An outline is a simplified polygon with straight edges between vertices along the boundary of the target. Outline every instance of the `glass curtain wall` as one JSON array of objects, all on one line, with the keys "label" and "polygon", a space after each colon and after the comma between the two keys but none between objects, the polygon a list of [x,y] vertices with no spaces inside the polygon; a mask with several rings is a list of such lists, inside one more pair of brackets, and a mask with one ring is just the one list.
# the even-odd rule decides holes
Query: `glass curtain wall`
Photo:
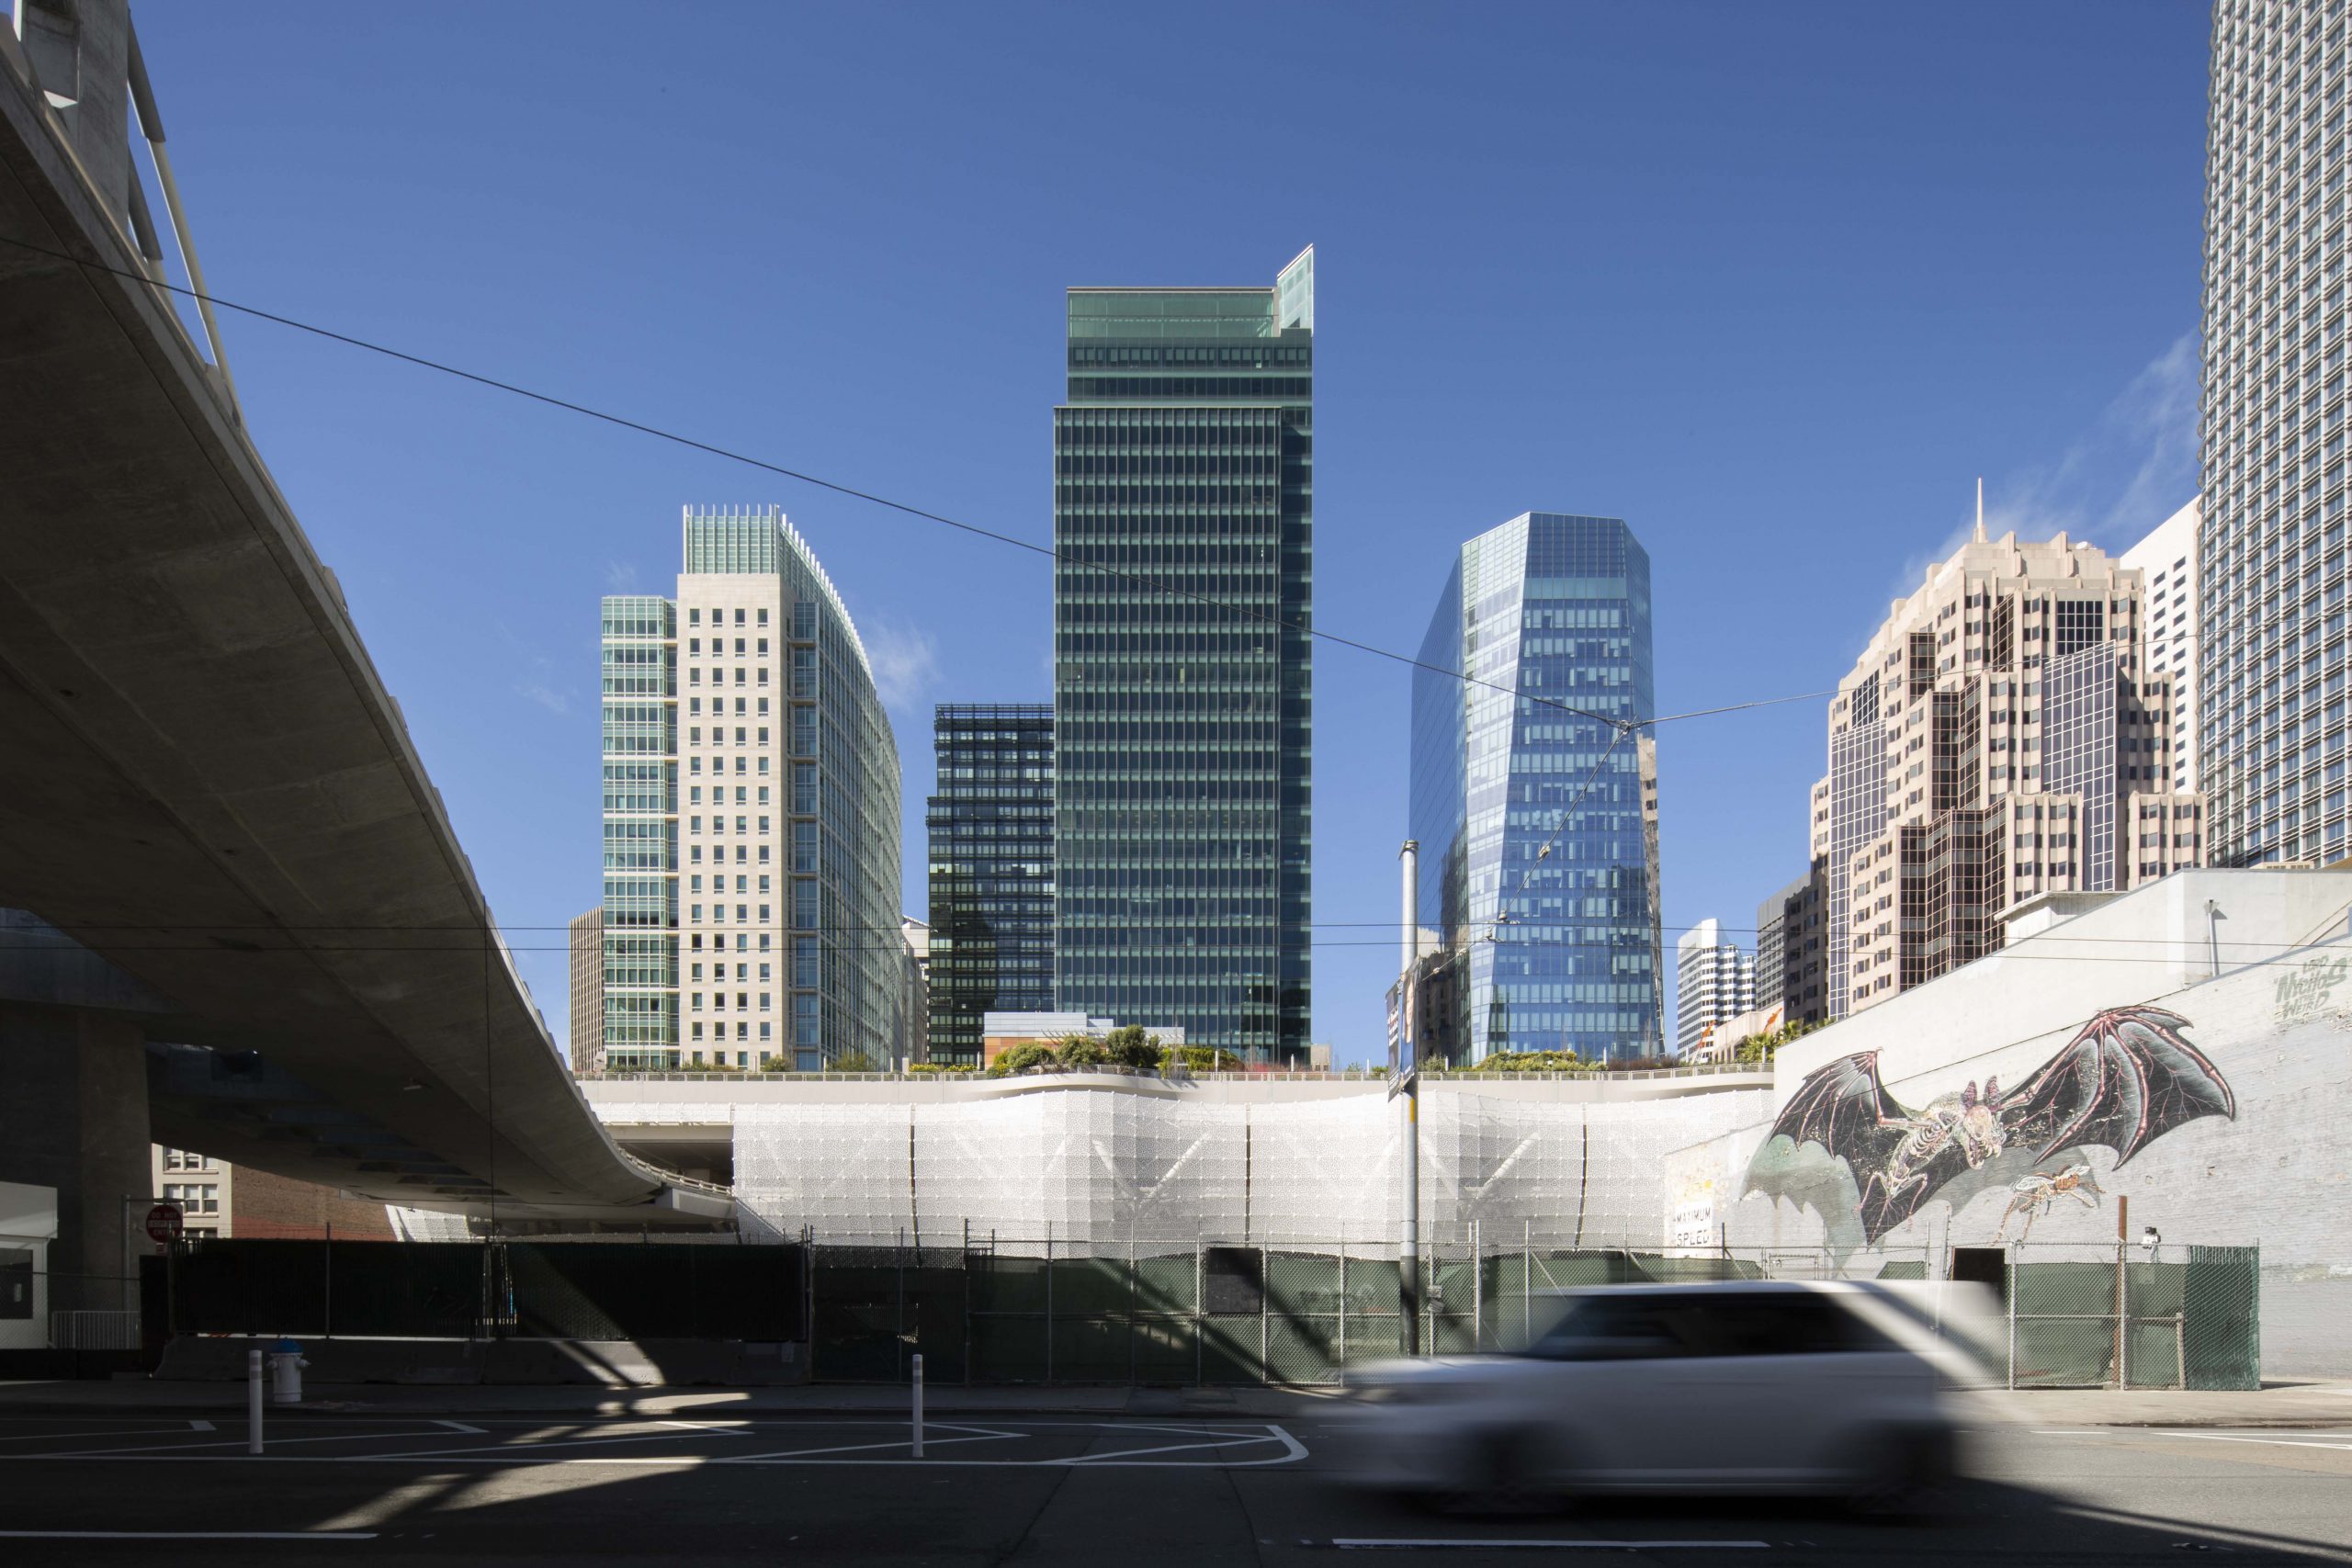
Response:
[{"label": "glass curtain wall", "polygon": [[1308,1039],[1309,991],[1313,290],[1310,252],[1270,288],[1074,288],[1068,295],[1069,400],[1055,411],[1056,824],[1055,990],[1059,1010],[1184,1029],[1188,1039],[1264,1061],[1302,1059]]},{"label": "glass curtain wall", "polygon": [[988,1011],[1054,1011],[1054,781],[1053,710],[1045,705],[939,705],[935,714],[936,790],[927,802],[929,925],[929,1057],[935,1063],[978,1065],[982,1055],[982,1023]]},{"label": "glass curtain wall", "polygon": [[1496,1051],[1556,1050],[1598,1059],[1653,1055],[1660,1050],[1657,937],[1650,892],[1657,871],[1645,829],[1640,750],[1631,734],[1612,748],[1614,724],[1654,716],[1647,555],[1622,520],[1541,513],[1525,514],[1465,543],[1433,614],[1421,653],[1423,663],[1471,675],[1466,682],[1424,669],[1414,675],[1411,828],[1423,851],[1419,922],[1464,957],[1451,1020],[1426,1026],[1433,1054],[1472,1062]]},{"label": "glass curtain wall", "polygon": [[2352,769],[2352,548],[2347,548],[2346,387],[2347,242],[2352,221],[2345,198],[2347,96],[2352,96],[2352,22],[2343,0],[2221,0],[2213,6],[2206,175],[2198,592],[2201,601],[2196,684],[2199,784],[2211,795],[2207,843],[2214,865],[2339,861],[2352,846],[2346,770]]},{"label": "glass curtain wall", "polygon": [[610,1071],[660,1070],[674,1065],[678,1035],[676,650],[674,605],[659,596],[612,596],[602,601],[602,746],[604,864],[603,937],[603,1055]]}]

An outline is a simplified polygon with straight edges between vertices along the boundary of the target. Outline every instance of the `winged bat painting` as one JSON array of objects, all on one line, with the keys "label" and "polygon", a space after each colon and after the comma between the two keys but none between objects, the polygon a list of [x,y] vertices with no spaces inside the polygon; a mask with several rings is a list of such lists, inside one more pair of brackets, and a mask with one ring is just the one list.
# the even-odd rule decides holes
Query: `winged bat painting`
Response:
[{"label": "winged bat painting", "polygon": [[[1916,1110],[1902,1106],[1882,1084],[1874,1051],[1843,1057],[1810,1073],[1782,1111],[1772,1131],[1799,1149],[1811,1143],[1848,1167],[1854,1179],[1863,1237],[1870,1243],[1911,1217],[1927,1201],[2009,1151],[2028,1151],[2035,1167],[2062,1150],[2100,1145],[2114,1149],[2119,1168],[2147,1143],[2193,1120],[2211,1115],[2234,1120],[2233,1092],[2213,1064],[2185,1038],[2188,1020],[2154,1006],[2106,1010],[2091,1019],[2064,1048],[2021,1084],[2007,1089],[1988,1077],[1981,1091],[1973,1081]],[[1757,1186],[1762,1150],[1749,1183]]]}]

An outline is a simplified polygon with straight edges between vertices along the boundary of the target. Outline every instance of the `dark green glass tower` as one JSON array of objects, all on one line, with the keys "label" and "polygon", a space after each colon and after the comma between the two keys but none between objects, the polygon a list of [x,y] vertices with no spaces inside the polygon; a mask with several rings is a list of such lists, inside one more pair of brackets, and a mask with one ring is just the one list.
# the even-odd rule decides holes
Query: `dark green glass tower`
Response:
[{"label": "dark green glass tower", "polygon": [[928,1053],[932,1062],[979,1066],[983,1055],[983,1021],[989,1011],[1053,1011],[1054,826],[1053,712],[1045,705],[942,705],[935,709],[936,793],[928,799],[929,874]]},{"label": "dark green glass tower", "polygon": [[1058,1008],[1149,1026],[1182,1025],[1190,1043],[1216,1045],[1266,1062],[1305,1057],[1309,1022],[1313,251],[1285,266],[1272,288],[1071,288],[1068,303],[1068,400],[1056,410],[1056,990]]}]

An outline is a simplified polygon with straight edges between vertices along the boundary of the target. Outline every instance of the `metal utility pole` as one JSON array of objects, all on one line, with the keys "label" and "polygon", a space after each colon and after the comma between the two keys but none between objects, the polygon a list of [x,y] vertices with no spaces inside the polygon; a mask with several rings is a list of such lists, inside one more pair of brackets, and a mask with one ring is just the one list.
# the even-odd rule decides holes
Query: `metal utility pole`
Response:
[{"label": "metal utility pole", "polygon": [[1405,1100],[1402,1149],[1402,1219],[1398,1257],[1401,1350],[1408,1357],[1419,1355],[1419,1301],[1418,1065],[1414,1039],[1413,980],[1418,958],[1418,840],[1407,840],[1401,849],[1403,921],[1397,1011],[1397,1060],[1392,1065],[1391,1095],[1402,1091]]}]

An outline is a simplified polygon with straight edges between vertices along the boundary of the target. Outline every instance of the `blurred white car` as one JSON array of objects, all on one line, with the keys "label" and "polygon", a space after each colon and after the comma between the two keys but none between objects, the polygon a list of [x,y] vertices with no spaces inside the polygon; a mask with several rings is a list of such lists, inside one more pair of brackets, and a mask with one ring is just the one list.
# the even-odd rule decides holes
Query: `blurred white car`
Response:
[{"label": "blurred white car", "polygon": [[1559,1321],[1522,1352],[1391,1361],[1348,1373],[1363,1483],[1467,1508],[1519,1506],[1588,1492],[1662,1491],[1836,1493],[1881,1512],[1915,1508],[1954,1471],[1957,1434],[1948,1386],[1965,1381],[1969,1358],[1949,1346],[1917,1301],[1870,1284],[1758,1281],[1606,1288],[1561,1293]]}]

